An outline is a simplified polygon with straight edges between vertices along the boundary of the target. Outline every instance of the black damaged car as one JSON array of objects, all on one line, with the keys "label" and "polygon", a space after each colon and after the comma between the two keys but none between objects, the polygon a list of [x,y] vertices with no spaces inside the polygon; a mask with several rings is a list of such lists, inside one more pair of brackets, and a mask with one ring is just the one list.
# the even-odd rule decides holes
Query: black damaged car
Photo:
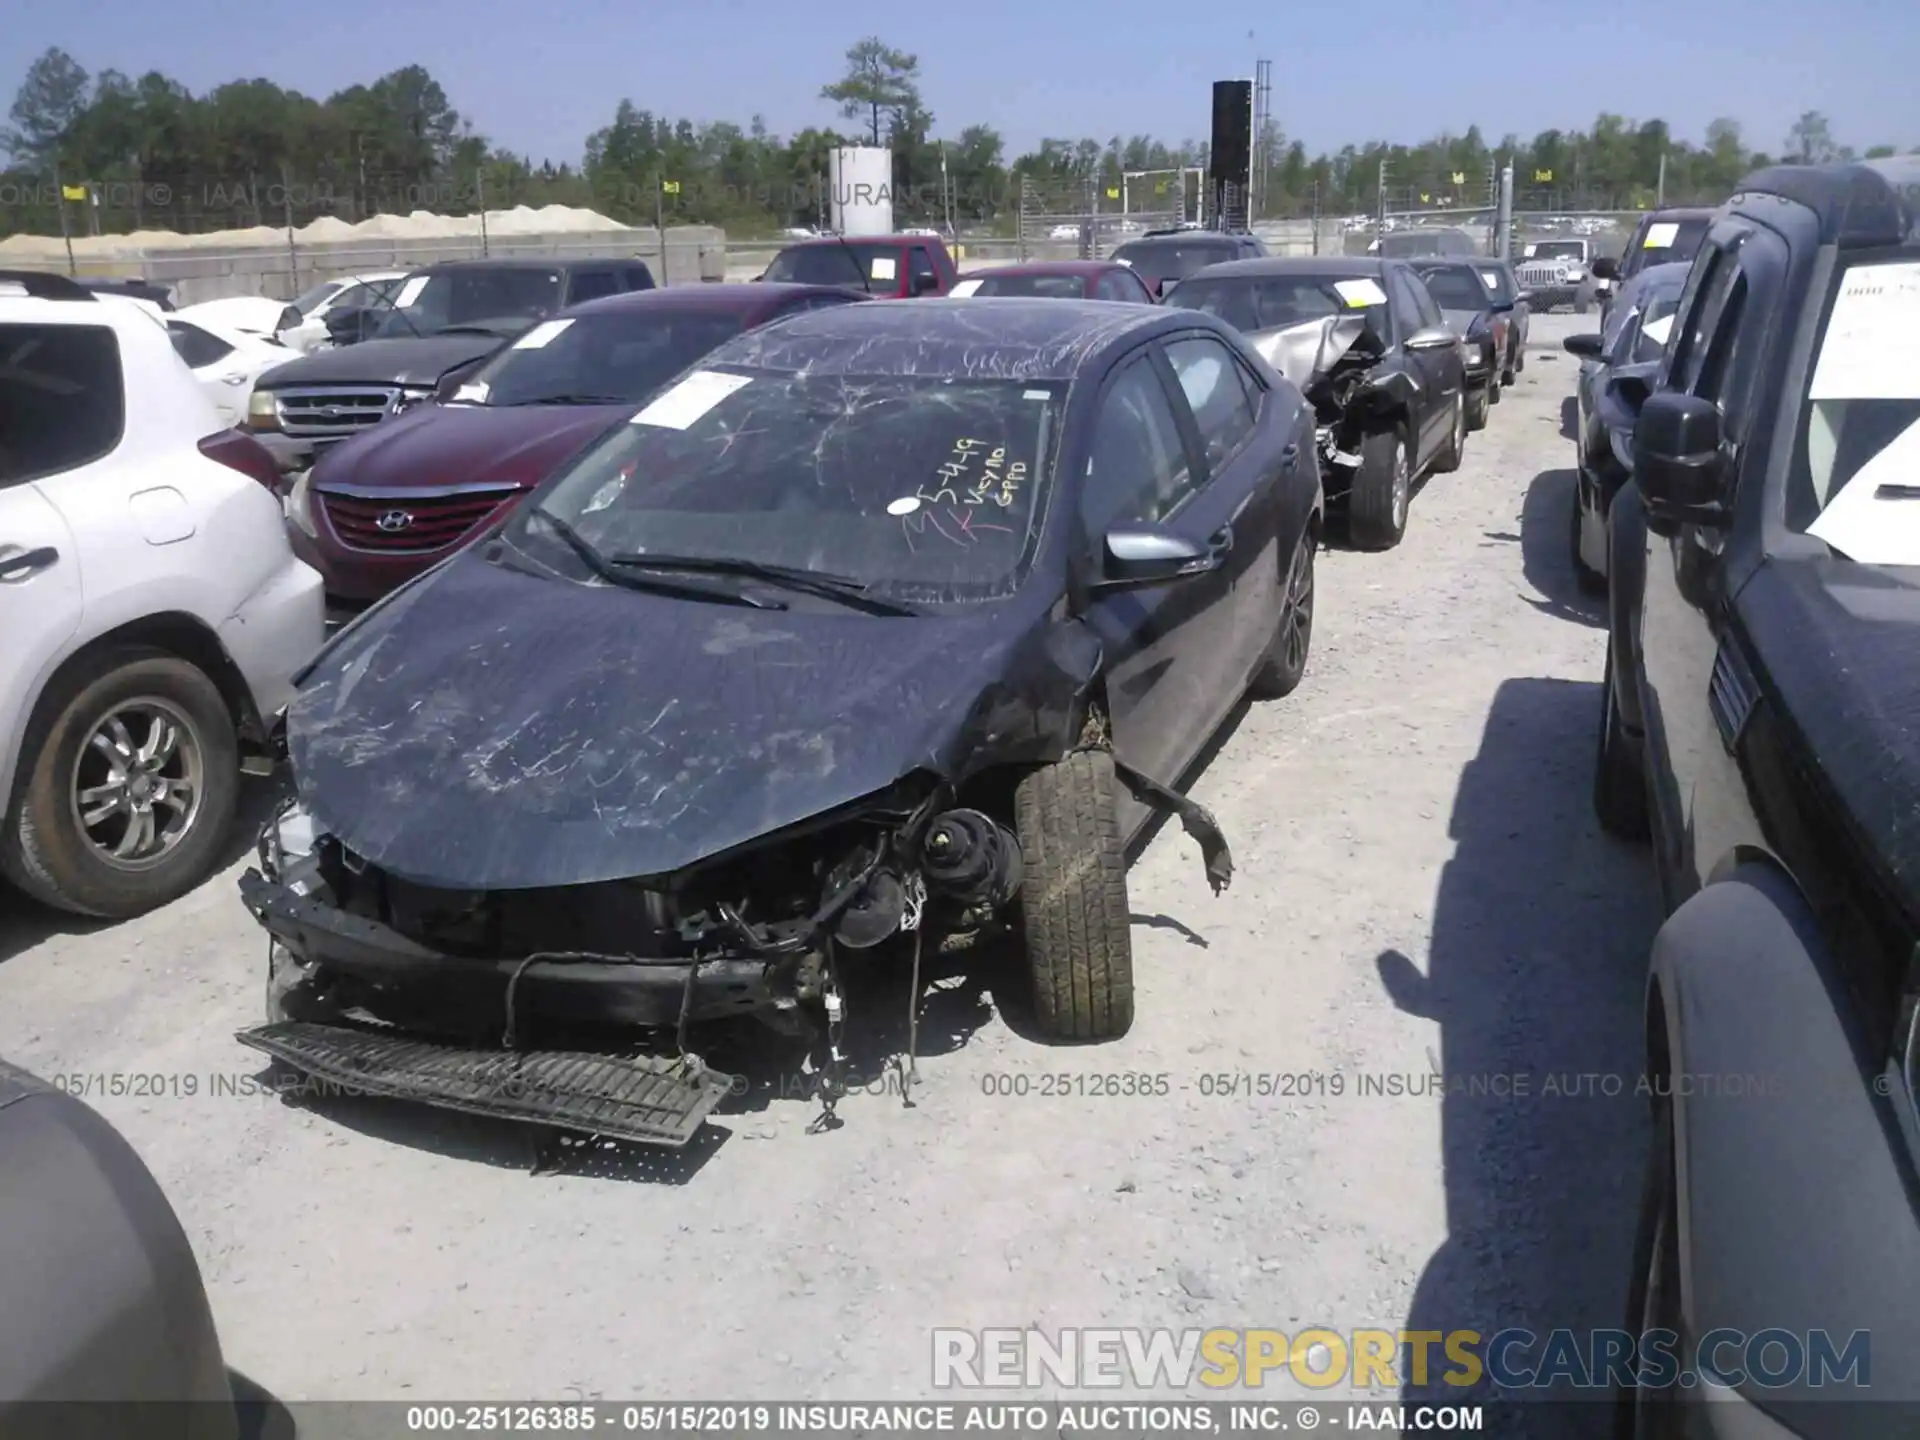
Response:
[{"label": "black damaged car", "polygon": [[239,1038],[303,1073],[366,1091],[631,1140],[683,1145],[733,1082],[696,1058],[694,1034],[706,1022],[748,1016],[809,1042],[828,1109],[842,1085],[848,977],[864,963],[910,971],[917,1004],[922,946],[1005,929],[1025,953],[1039,1026],[1059,1038],[1117,1037],[1135,1014],[1125,853],[1155,809],[1175,813],[1198,842],[1216,893],[1232,875],[1227,845],[1208,813],[1172,789],[1243,694],[1286,695],[1307,665],[1323,500],[1314,465],[1314,418],[1300,393],[1224,323],[1189,311],[1049,300],[971,300],[820,310],[732,341],[545,482],[493,533],[398,590],[337,635],[308,670],[286,725],[297,798],[266,829],[242,897],[272,937],[267,1025]]}]

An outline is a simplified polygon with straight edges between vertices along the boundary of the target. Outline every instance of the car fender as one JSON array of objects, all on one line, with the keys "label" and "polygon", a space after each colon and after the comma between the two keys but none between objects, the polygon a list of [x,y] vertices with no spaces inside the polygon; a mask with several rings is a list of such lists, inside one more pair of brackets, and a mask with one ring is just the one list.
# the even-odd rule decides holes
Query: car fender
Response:
[{"label": "car fender", "polygon": [[50,1436],[126,1433],[129,1417],[80,1405],[69,1413],[10,1409],[15,1403],[74,1402],[160,1405],[173,1412],[132,1428],[194,1440],[233,1440],[239,1429],[233,1394],[205,1288],[188,1237],[155,1180],[131,1146],[101,1116],[72,1096],[0,1061],[0,1290],[9,1300],[0,1314],[0,1433],[32,1435],[37,1413]]},{"label": "car fender", "polygon": [[[1741,1392],[1777,1414],[1816,1400],[1829,1404],[1859,1379],[1873,1382],[1877,1399],[1910,1379],[1897,1371],[1902,1358],[1920,1352],[1920,1308],[1912,1304],[1911,1279],[1920,1269],[1920,1238],[1912,1164],[1903,1139],[1882,1060],[1852,1017],[1846,984],[1797,886],[1777,864],[1739,863],[1676,910],[1654,939],[1649,987],[1649,1073],[1672,1096],[1682,1302],[1689,1332],[1697,1338],[1718,1330],[1824,1333],[1834,1356],[1845,1356],[1856,1332],[1868,1332],[1865,1370],[1819,1387],[1803,1375],[1785,1387]],[[1742,1364],[1742,1346],[1728,1345],[1703,1359],[1721,1369]]]},{"label": "car fender", "polygon": [[1630,478],[1616,494],[1607,511],[1609,633],[1615,656],[1613,671],[1616,704],[1623,724],[1632,734],[1643,735],[1645,728],[1640,676],[1639,619],[1646,569],[1647,533],[1644,506],[1636,484]]}]

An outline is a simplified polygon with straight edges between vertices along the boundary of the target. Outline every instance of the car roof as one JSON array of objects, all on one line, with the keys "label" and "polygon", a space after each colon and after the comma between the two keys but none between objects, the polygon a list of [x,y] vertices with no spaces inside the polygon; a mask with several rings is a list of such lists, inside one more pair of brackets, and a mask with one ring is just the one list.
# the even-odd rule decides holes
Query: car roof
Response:
[{"label": "car roof", "polygon": [[1647,292],[1677,292],[1683,288],[1694,264],[1690,260],[1664,263],[1643,269],[1626,281],[1619,295],[1623,299]]},{"label": "car roof", "polygon": [[1129,249],[1141,246],[1174,246],[1208,244],[1220,246],[1237,245],[1245,239],[1252,238],[1248,232],[1225,232],[1200,229],[1153,232],[1127,240],[1115,249]]},{"label": "car roof", "polygon": [[728,282],[661,287],[595,298],[567,308],[567,315],[588,315],[608,312],[651,311],[694,313],[754,313],[772,309],[801,296],[827,294],[865,302],[867,294],[840,287],[778,282]]},{"label": "car roof", "polygon": [[997,266],[968,272],[964,278],[982,280],[1001,275],[1062,275],[1093,276],[1115,270],[1126,270],[1130,268],[1112,261],[1079,260],[1033,260]]},{"label": "car roof", "polygon": [[793,239],[780,247],[786,249],[846,244],[894,244],[898,245],[923,244],[931,240],[942,240],[938,234],[909,234],[900,231],[886,234],[851,236],[817,236]]},{"label": "car roof", "polygon": [[1756,171],[1741,182],[1722,213],[1742,213],[1754,197],[1782,198],[1812,210],[1819,219],[1821,243],[1854,246],[1886,246],[1920,243],[1920,207],[1913,198],[1920,195],[1920,156],[1908,155],[1873,160],[1821,165],[1779,165]]},{"label": "car roof", "polygon": [[1323,256],[1299,256],[1255,257],[1213,265],[1182,283],[1187,284],[1202,278],[1257,278],[1295,275],[1334,278],[1379,278],[1387,267],[1408,264],[1408,260],[1397,257],[1365,257],[1327,255]]},{"label": "car roof", "polygon": [[1649,212],[1643,219],[1642,223],[1659,223],[1697,219],[1709,219],[1716,213],[1712,207],[1670,207]]},{"label": "car roof", "polygon": [[595,258],[550,257],[544,258],[522,257],[475,259],[436,262],[421,266],[407,274],[414,275],[493,270],[555,271],[612,264],[646,264],[645,258],[638,256],[603,256]]},{"label": "car roof", "polygon": [[817,309],[731,340],[707,357],[705,364],[847,376],[946,376],[975,379],[1071,380],[1111,344],[1161,329],[1190,327],[1197,321],[1193,312],[1176,313],[1149,306],[1074,300],[978,297],[962,299],[926,299],[907,304],[862,304]]}]

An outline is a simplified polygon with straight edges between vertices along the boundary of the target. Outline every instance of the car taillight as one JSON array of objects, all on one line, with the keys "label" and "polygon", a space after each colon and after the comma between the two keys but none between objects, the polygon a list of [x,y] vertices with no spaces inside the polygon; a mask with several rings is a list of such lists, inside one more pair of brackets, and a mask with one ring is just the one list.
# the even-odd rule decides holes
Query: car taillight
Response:
[{"label": "car taillight", "polygon": [[237,429],[228,429],[203,437],[197,445],[203,455],[258,481],[272,493],[278,495],[280,491],[280,471],[272,455],[256,440]]}]

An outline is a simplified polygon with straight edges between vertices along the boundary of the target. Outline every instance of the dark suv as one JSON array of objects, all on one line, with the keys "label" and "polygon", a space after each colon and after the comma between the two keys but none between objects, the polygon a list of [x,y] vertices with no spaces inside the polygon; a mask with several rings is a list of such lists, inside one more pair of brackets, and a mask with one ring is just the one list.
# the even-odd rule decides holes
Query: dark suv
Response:
[{"label": "dark suv", "polygon": [[370,312],[352,312],[353,342],[275,367],[256,383],[249,406],[247,428],[266,445],[286,474],[306,470],[325,449],[429,398],[473,370],[496,349],[566,307],[609,295],[655,288],[652,273],[640,259],[527,259],[448,262],[418,270],[399,284],[390,304]]},{"label": "dark suv", "polygon": [[[1671,1361],[1652,1365],[1623,1399],[1624,1434],[1668,1434],[1675,1401],[1713,1399],[1711,1433],[1753,1435],[1905,1433],[1862,1423],[1863,1398],[1914,1401],[1920,1266],[1920,827],[1920,538],[1912,512],[1920,493],[1920,378],[1909,339],[1920,294],[1920,156],[1842,165],[1773,167],[1750,176],[1713,218],[1686,280],[1657,382],[1633,429],[1633,480],[1612,507],[1610,629],[1596,760],[1595,805],[1606,829],[1649,839],[1668,918],[1653,943],[1646,1029],[1654,1137],[1628,1328],[1676,1334]],[[1756,1348],[1724,1337],[1761,1332],[1828,1339],[1835,1354],[1762,1385]],[[1883,1362],[1868,1396],[1861,1336]]]}]

